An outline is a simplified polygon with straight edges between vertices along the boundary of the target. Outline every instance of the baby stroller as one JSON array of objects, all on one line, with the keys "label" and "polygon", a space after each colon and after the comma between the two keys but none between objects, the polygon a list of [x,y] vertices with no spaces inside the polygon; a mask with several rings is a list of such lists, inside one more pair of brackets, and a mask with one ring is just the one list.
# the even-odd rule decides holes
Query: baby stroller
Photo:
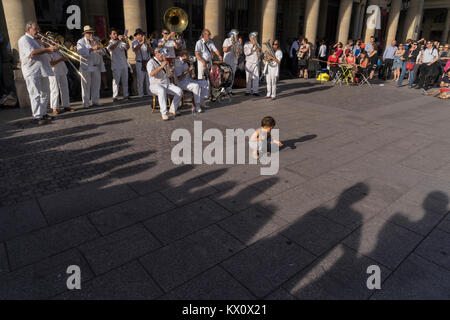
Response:
[{"label": "baby stroller", "polygon": [[218,101],[219,103],[228,102],[232,101],[231,95],[227,89],[232,85],[233,81],[233,73],[230,65],[223,62],[214,62],[210,68],[209,73],[209,77],[211,89],[211,101]]}]

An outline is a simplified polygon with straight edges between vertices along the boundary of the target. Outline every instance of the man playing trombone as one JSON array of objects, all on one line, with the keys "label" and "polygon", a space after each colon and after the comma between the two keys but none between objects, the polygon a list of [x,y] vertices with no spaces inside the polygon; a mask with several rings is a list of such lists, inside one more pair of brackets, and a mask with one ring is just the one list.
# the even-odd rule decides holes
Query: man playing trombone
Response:
[{"label": "man playing trombone", "polygon": [[122,35],[118,35],[117,29],[112,28],[110,32],[110,40],[109,44],[107,48],[111,56],[111,68],[113,76],[113,81],[112,85],[113,91],[113,102],[116,102],[118,99],[119,89],[119,85],[121,82],[123,91],[123,96],[124,100],[129,100],[128,83],[128,64],[127,59],[125,53],[130,47],[130,45],[127,38]]},{"label": "man playing trombone", "polygon": [[258,89],[259,91],[259,68],[260,62],[261,48],[257,41],[257,32],[252,32],[249,36],[250,41],[245,44],[244,47],[245,60],[246,80],[247,85],[246,90],[246,95],[250,95],[253,89],[253,95],[259,96]]},{"label": "man playing trombone", "polygon": [[46,48],[36,39],[39,29],[37,23],[33,22],[28,22],[25,27],[26,33],[18,40],[18,45],[21,63],[21,67],[24,79],[25,80],[31,103],[32,117],[39,125],[44,124],[51,119],[47,114],[47,107],[49,100],[49,88],[48,77],[53,75],[53,73],[47,53],[51,53],[57,50],[57,46],[50,46]]},{"label": "man playing trombone", "polygon": [[84,108],[89,108],[91,99],[93,106],[101,106],[100,101],[101,72],[104,52],[98,41],[94,40],[94,36],[95,30],[86,24],[83,29],[83,37],[77,43],[77,51],[88,63],[80,61],[80,70],[84,80],[82,78],[82,99]]}]

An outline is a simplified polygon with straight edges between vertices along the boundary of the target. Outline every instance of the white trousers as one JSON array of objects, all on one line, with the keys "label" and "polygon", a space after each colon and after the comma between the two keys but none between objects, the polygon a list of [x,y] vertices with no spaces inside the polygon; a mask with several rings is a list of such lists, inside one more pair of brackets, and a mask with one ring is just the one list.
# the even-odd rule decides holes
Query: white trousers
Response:
[{"label": "white trousers", "polygon": [[258,93],[259,87],[259,66],[258,64],[250,63],[246,63],[245,67],[246,73],[246,92],[250,94],[253,88],[253,93]]},{"label": "white trousers", "polygon": [[137,85],[138,87],[138,97],[143,97],[144,93],[144,85],[146,90],[147,95],[150,95],[149,76],[148,72],[144,71],[142,71],[142,63],[140,62],[136,62]]},{"label": "white trousers", "polygon": [[209,72],[209,67],[211,66],[211,62],[207,62],[207,68],[205,69],[203,65],[199,60],[197,63],[198,69],[197,67],[198,75],[198,79],[200,80],[207,79],[207,78],[204,74]]},{"label": "white trousers", "polygon": [[84,108],[90,106],[90,101],[91,99],[93,104],[100,104],[100,95],[101,77],[101,73],[99,69],[93,72],[90,72],[86,70],[80,69],[81,73],[86,80],[86,82],[81,78],[82,92],[82,99]]},{"label": "white trousers", "polygon": [[31,104],[31,108],[32,114],[33,119],[37,119],[42,117],[47,114],[47,108],[49,100],[49,85],[48,78],[39,76],[35,77],[31,76],[25,78],[25,80]]},{"label": "white trousers", "polygon": [[50,105],[53,110],[58,110],[59,108],[60,96],[61,98],[61,104],[62,108],[70,106],[70,97],[68,85],[67,75],[58,75],[49,77],[50,93]]},{"label": "white trousers", "polygon": [[277,83],[278,77],[269,71],[266,75],[267,89],[267,95],[265,96],[275,98],[276,96]]},{"label": "white trousers", "polygon": [[174,112],[176,111],[181,100],[183,92],[181,88],[171,83],[166,87],[159,84],[150,84],[150,91],[158,96],[158,99],[160,107],[160,111],[162,115],[168,114],[167,105],[167,94],[170,94],[174,96],[171,105],[170,110]]},{"label": "white trousers", "polygon": [[194,97],[194,102],[196,106],[202,105],[204,102],[208,97],[208,81],[206,80],[200,80],[186,79],[186,78],[180,81],[179,80],[178,86],[184,90],[192,92]]},{"label": "white trousers", "polygon": [[117,98],[119,94],[119,85],[122,84],[123,93],[123,97],[125,98],[129,96],[128,89],[128,66],[127,66],[120,69],[116,69],[112,71],[113,79],[112,85],[113,91],[113,98]]}]

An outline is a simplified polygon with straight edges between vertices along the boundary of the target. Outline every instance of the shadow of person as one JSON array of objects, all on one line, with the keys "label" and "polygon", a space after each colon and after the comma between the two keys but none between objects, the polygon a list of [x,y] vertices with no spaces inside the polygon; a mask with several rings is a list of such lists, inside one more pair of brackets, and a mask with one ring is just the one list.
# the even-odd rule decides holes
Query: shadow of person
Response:
[{"label": "shadow of person", "polygon": [[316,134],[312,134],[310,135],[306,135],[299,138],[282,141],[283,144],[284,145],[279,148],[279,151],[289,148],[292,150],[297,148],[295,144],[300,143],[308,141],[313,139],[317,137],[317,135]]},{"label": "shadow of person", "polygon": [[[434,228],[442,220],[442,215],[448,212],[449,197],[441,191],[434,191],[429,193],[423,201],[422,206],[424,210],[423,215],[417,210],[407,208],[407,213],[397,212],[386,221],[378,234],[376,247],[368,255],[396,272],[399,275],[391,277],[385,286],[383,282],[381,284],[381,290],[372,293],[375,299],[441,299],[449,296],[450,282],[446,281],[439,283],[433,283],[434,279],[424,276],[419,273],[422,269],[419,263],[417,266],[413,261],[417,261],[411,254],[417,250],[419,254],[423,254],[427,249],[418,245]],[[400,269],[401,264],[406,264],[410,266]],[[416,267],[411,269],[411,262]],[[435,246],[436,242],[431,245]],[[416,271],[418,267],[420,271]]]},{"label": "shadow of person", "polygon": [[302,271],[290,281],[282,286],[298,299],[358,299],[366,288],[366,269],[356,251],[350,248],[354,246],[358,247],[361,239],[360,229],[355,230],[351,238],[350,247],[341,243],[352,231],[344,225],[350,224],[361,225],[363,213],[356,210],[352,206],[368,196],[370,189],[366,183],[357,183],[342,192],[333,208],[319,207],[309,211],[281,233],[291,240],[309,251],[317,258],[309,267]]}]

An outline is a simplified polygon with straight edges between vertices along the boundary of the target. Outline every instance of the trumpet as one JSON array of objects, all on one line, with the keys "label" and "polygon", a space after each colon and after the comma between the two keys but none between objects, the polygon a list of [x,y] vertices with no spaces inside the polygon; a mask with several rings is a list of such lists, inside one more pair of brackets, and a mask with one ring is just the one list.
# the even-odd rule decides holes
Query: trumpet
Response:
[{"label": "trumpet", "polygon": [[83,57],[76,52],[72,51],[64,46],[64,45],[60,43],[61,40],[54,37],[49,36],[49,32],[48,32],[44,35],[40,33],[37,33],[38,38],[42,39],[43,40],[49,44],[49,45],[57,47],[59,52],[65,57],[69,59],[71,59],[81,63],[87,64],[87,59]]}]

